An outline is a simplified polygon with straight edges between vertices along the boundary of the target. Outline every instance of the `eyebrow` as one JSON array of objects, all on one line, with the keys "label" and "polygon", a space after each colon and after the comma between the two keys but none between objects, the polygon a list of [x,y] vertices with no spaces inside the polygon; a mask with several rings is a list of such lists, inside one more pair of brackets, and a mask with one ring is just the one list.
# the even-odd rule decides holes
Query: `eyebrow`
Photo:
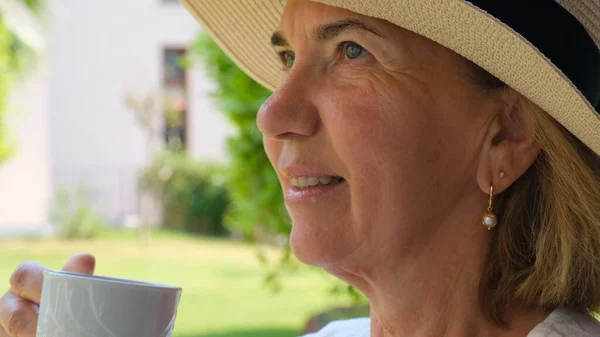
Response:
[{"label": "eyebrow", "polygon": [[[318,41],[325,41],[330,40],[338,36],[345,31],[353,29],[365,31],[382,37],[386,37],[363,22],[355,19],[346,19],[322,25],[313,30],[310,35],[314,39]],[[276,31],[271,38],[271,45],[275,47],[286,47],[290,45],[281,31]]]}]

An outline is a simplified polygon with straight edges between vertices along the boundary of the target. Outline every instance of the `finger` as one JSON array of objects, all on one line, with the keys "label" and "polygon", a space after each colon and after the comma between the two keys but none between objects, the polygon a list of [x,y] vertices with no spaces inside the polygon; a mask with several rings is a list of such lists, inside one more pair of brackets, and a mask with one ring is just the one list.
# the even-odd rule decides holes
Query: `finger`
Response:
[{"label": "finger", "polygon": [[94,273],[95,267],[95,256],[88,254],[78,254],[69,259],[67,263],[63,266],[63,271],[66,271],[76,273],[91,275]]},{"label": "finger", "polygon": [[0,337],[10,337],[6,331],[1,327],[0,328]]},{"label": "finger", "polygon": [[37,305],[29,301],[24,299],[9,291],[0,300],[0,325],[5,332],[11,337],[35,337],[36,333],[38,314],[39,309]]},{"label": "finger", "polygon": [[41,297],[41,293],[43,280],[43,274],[46,269],[45,267],[38,263],[32,262],[26,262],[18,266],[14,271],[10,278],[11,291],[18,296],[35,303],[39,303]]}]

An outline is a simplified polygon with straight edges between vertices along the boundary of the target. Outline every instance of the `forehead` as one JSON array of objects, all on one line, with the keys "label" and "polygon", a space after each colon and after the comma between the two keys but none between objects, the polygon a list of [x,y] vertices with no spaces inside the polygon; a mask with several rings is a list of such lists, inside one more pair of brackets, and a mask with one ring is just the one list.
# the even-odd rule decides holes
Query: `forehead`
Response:
[{"label": "forehead", "polygon": [[297,29],[313,27],[317,25],[349,18],[358,19],[362,21],[373,23],[380,21],[381,25],[384,21],[359,14],[342,8],[330,6],[309,0],[288,0],[283,3],[285,3],[285,9],[279,24],[279,30],[283,32],[290,33]]}]

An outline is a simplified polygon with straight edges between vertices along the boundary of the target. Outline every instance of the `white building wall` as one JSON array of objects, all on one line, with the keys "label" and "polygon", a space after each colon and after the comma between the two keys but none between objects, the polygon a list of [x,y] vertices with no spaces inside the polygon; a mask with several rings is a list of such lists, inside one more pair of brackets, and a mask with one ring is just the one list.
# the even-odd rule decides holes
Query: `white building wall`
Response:
[{"label": "white building wall", "polygon": [[48,226],[49,204],[51,189],[49,141],[47,129],[47,94],[46,69],[44,65],[40,64],[36,73],[32,73],[22,78],[11,98],[7,120],[7,125],[17,146],[15,155],[6,162],[0,164],[0,234],[20,234],[24,232],[34,232]]},{"label": "white building wall", "polygon": [[[50,125],[52,141],[53,177],[57,186],[83,181],[96,190],[97,204],[110,218],[118,218],[137,212],[138,204],[135,186],[136,170],[147,161],[144,135],[124,101],[127,91],[144,93],[159,90],[162,85],[164,47],[187,47],[200,31],[200,27],[179,3],[156,0],[106,0],[95,3],[78,0],[62,0],[61,17],[50,46]],[[225,138],[232,130],[214,107],[208,96],[211,84],[201,69],[188,72],[190,108],[188,115],[189,153],[197,158],[225,161]]]},{"label": "white building wall", "polygon": [[[48,72],[41,75],[38,85],[26,95],[30,114],[17,125],[22,152],[18,158],[0,169],[0,228],[46,223],[52,206],[51,200],[57,190],[65,186],[73,187],[82,182],[93,190],[93,205],[106,216],[117,221],[130,214],[137,214],[139,206],[136,184],[136,171],[148,161],[143,132],[124,102],[127,92],[148,92],[162,88],[163,60],[163,49],[167,47],[187,47],[202,29],[180,3],[161,0],[105,0],[98,2],[75,0],[54,1],[57,7],[47,49]],[[188,119],[188,153],[197,158],[214,161],[227,161],[225,138],[234,131],[216,109],[208,95],[213,85],[199,66],[188,73],[189,104]]]}]

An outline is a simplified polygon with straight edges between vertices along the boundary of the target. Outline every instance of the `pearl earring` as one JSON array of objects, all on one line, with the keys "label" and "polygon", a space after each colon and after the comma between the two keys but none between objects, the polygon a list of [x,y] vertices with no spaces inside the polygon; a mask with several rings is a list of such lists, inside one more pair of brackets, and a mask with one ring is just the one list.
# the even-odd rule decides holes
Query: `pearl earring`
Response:
[{"label": "pearl earring", "polygon": [[487,212],[482,218],[482,223],[489,231],[493,228],[498,224],[498,220],[497,216],[493,213],[492,205],[493,197],[493,184],[490,188],[490,196],[488,205]]}]

